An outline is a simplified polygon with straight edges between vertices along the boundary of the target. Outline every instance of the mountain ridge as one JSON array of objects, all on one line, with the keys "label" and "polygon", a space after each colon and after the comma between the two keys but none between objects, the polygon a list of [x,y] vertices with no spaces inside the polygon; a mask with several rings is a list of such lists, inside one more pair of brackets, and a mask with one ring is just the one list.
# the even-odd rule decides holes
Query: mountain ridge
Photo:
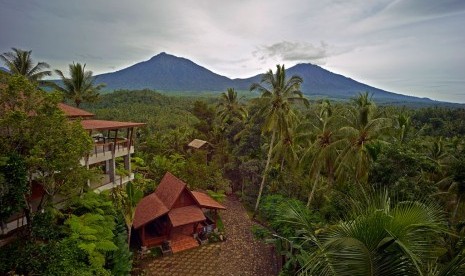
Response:
[{"label": "mountain ridge", "polygon": [[[222,92],[229,88],[234,88],[238,90],[248,90],[251,84],[260,81],[262,73],[248,78],[229,78],[216,73],[186,58],[172,55],[165,52],[161,52],[147,60],[113,72],[96,75],[96,83],[102,82],[107,84],[106,90],[130,89],[128,90],[149,89],[164,91],[193,92]],[[343,75],[334,73],[319,66],[309,63],[300,63],[285,70],[288,75],[300,75],[304,81],[301,86],[301,90],[305,95],[335,99],[348,99],[355,96],[361,92],[368,92],[372,94],[374,100],[393,102],[441,103],[430,99],[400,94],[383,90],[357,81]]]}]

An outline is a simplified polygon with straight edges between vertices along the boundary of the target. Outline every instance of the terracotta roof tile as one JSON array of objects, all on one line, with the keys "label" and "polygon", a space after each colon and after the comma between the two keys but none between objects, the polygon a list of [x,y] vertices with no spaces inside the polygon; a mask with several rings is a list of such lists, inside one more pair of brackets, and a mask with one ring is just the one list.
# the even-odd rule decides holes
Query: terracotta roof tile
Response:
[{"label": "terracotta roof tile", "polygon": [[221,209],[225,210],[226,208],[222,205],[216,201],[208,195],[204,193],[195,191],[193,191],[191,192],[195,199],[199,204],[202,207],[206,208]]},{"label": "terracotta roof tile", "polygon": [[171,209],[176,201],[179,197],[182,192],[186,187],[186,183],[179,179],[169,172],[167,172],[162,179],[160,183],[155,192],[158,197],[164,204],[168,209]]},{"label": "terracotta roof tile", "polygon": [[98,120],[82,120],[81,123],[82,127],[86,130],[106,130],[117,129],[133,127],[144,126],[145,124],[146,123],[125,122],[112,121]]},{"label": "terracotta roof tile", "polygon": [[174,209],[169,212],[168,215],[173,227],[179,226],[196,222],[198,222],[206,220],[206,218],[201,209],[197,206],[191,205],[192,206],[188,206]]},{"label": "terracotta roof tile", "polygon": [[137,203],[134,219],[133,225],[135,229],[136,229],[161,216],[169,212],[169,210],[157,196],[155,193],[153,193],[143,198],[138,204]]},{"label": "terracotta roof tile", "polygon": [[59,103],[58,106],[65,114],[66,116],[71,118],[80,117],[93,117],[94,115],[95,114],[86,111],[63,103]]}]

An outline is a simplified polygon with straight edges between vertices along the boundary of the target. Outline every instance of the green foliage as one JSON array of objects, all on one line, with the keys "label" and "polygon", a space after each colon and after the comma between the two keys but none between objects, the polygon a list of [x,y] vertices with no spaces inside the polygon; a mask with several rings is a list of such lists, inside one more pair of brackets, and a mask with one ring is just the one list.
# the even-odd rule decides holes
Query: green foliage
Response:
[{"label": "green foliage", "polygon": [[208,140],[209,136],[213,130],[213,122],[215,118],[215,112],[213,108],[208,106],[207,102],[201,101],[195,101],[192,109],[192,113],[200,120],[194,126],[197,131],[202,134],[203,137],[198,137]]},{"label": "green foliage", "polygon": [[164,256],[163,255],[161,247],[155,247],[150,250],[150,256],[155,258],[160,257]]},{"label": "green foliage", "polygon": [[109,200],[107,195],[103,194],[98,194],[94,192],[90,191],[90,192],[85,193],[80,196],[75,196],[71,198],[66,209],[71,213],[78,216],[83,215],[89,213],[94,213],[102,215],[106,215],[111,216],[115,214],[113,203]]},{"label": "green foliage", "polygon": [[92,142],[89,136],[82,128],[78,122],[70,123],[57,105],[62,97],[56,93],[48,93],[38,90],[36,86],[21,76],[13,76],[7,79],[7,86],[0,85],[0,132],[5,135],[0,135],[0,151],[18,155],[25,160],[27,175],[36,175],[36,179],[41,183],[47,195],[45,203],[51,202],[53,197],[59,193],[65,193],[77,190],[81,187],[77,183],[84,184],[89,175],[88,171],[80,165],[79,160],[90,150]]},{"label": "green foliage", "polygon": [[43,243],[25,242],[19,240],[3,247],[0,251],[0,272],[2,275],[10,272],[14,272],[21,275],[70,275],[74,276],[87,275],[95,275],[86,262],[86,257],[85,252],[78,248],[76,243],[68,239],[60,241],[52,241],[48,243]]},{"label": "green foliage", "polygon": [[381,190],[388,189],[391,194],[395,194],[400,200],[414,200],[417,198],[424,198],[432,194],[437,192],[437,187],[434,182],[423,176],[427,173],[432,173],[437,169],[434,163],[424,155],[415,151],[408,147],[402,147],[392,146],[383,150],[379,157],[374,163],[370,171],[370,183]]},{"label": "green foliage", "polygon": [[353,211],[349,212],[345,220],[326,229],[323,233],[317,236],[311,228],[307,227],[308,221],[302,219],[298,216],[294,216],[295,227],[302,231],[305,237],[302,241],[302,245],[306,244],[314,246],[304,247],[300,250],[301,267],[300,274],[357,275],[396,275],[400,274],[423,275],[428,267],[435,264],[438,257],[445,253],[441,246],[442,236],[448,232],[444,214],[435,203],[429,200],[417,201],[405,201],[394,203],[386,192],[376,195],[370,196],[365,200],[355,200]]},{"label": "green foliage", "polygon": [[219,202],[223,202],[225,200],[226,196],[223,190],[218,191],[216,192],[211,190],[207,190],[208,195],[215,200]]},{"label": "green foliage", "polygon": [[465,109],[461,108],[461,109],[444,108],[434,107],[427,108],[419,109],[414,112],[412,119],[412,123],[418,128],[423,128],[424,135],[433,136],[441,136],[448,137],[461,136],[465,135]]},{"label": "green foliage", "polygon": [[51,66],[44,62],[40,62],[35,65],[31,57],[31,51],[27,51],[15,48],[12,48],[13,52],[7,52],[0,55],[0,60],[2,60],[8,68],[12,74],[21,75],[26,77],[32,81],[37,81],[47,76],[51,76],[51,71],[45,70]]},{"label": "green foliage", "polygon": [[4,163],[0,165],[0,207],[0,223],[3,222],[16,212],[20,211],[25,205],[25,196],[29,191],[29,187],[27,179],[25,162],[23,158],[17,154],[12,153],[10,157],[5,159]]},{"label": "green foliage", "polygon": [[[154,91],[148,90],[138,90],[134,91],[120,90],[110,94],[102,95],[101,99],[98,103],[84,104],[83,107],[95,113],[99,118],[110,120],[143,122],[148,125],[143,129],[137,131],[141,134],[157,135],[169,130],[180,129],[185,129],[199,121],[189,110],[192,105],[193,100],[188,97],[176,97],[163,95]],[[160,140],[154,139],[154,143]]]},{"label": "green foliage", "polygon": [[57,240],[63,236],[62,230],[59,224],[60,214],[55,209],[51,208],[47,208],[41,212],[37,212],[33,214],[32,227],[32,236],[37,239],[44,240],[44,241]]},{"label": "green foliage", "polygon": [[78,217],[78,216],[73,215],[65,221],[65,225],[69,227],[70,235],[69,239],[76,242],[81,250],[85,251],[88,257],[88,260],[93,270],[99,274],[107,274],[104,269],[105,261],[105,254],[111,251],[118,250],[112,239],[114,235],[112,231],[114,224],[113,217],[96,214],[87,213]]},{"label": "green foliage", "polygon": [[117,216],[116,226],[114,232],[113,230],[114,236],[113,240],[118,249],[109,253],[108,254],[106,268],[111,271],[111,275],[129,275],[131,271],[132,267],[132,252],[129,250],[127,242],[127,231],[125,227],[125,222],[122,216]]},{"label": "green foliage", "polygon": [[74,64],[74,63],[69,65],[69,70],[70,78],[65,77],[63,73],[59,70],[54,70],[60,77],[63,83],[63,87],[56,86],[60,91],[64,93],[65,97],[73,101],[78,108],[82,102],[96,102],[99,98],[99,90],[105,86],[105,84],[101,84],[95,85],[94,83],[95,79],[94,79],[92,71],[86,71],[85,68],[86,64],[82,65],[79,63]]},{"label": "green foliage", "polygon": [[253,234],[255,238],[262,240],[266,239],[264,238],[268,238],[271,236],[271,232],[267,229],[263,227],[257,225],[253,225],[251,229],[252,233]]},{"label": "green foliage", "polygon": [[281,195],[269,195],[264,197],[259,209],[259,214],[261,218],[268,222],[272,229],[278,233],[278,235],[291,239],[290,238],[298,236],[295,226],[290,220],[286,219],[291,211],[294,212],[299,213],[299,216],[307,222],[306,226],[311,226],[312,229],[316,229],[323,220],[316,213],[312,213],[301,201],[294,199],[285,197]]},{"label": "green foliage", "polygon": [[85,193],[82,198],[75,198],[72,202],[70,208],[73,212],[64,223],[66,227],[65,231],[68,235],[68,239],[76,243],[78,247],[86,253],[92,271],[98,275],[109,275],[109,272],[104,268],[106,261],[105,257],[110,252],[117,250],[118,248],[113,241],[114,235],[115,222],[114,217],[115,213],[111,202],[104,194]]}]

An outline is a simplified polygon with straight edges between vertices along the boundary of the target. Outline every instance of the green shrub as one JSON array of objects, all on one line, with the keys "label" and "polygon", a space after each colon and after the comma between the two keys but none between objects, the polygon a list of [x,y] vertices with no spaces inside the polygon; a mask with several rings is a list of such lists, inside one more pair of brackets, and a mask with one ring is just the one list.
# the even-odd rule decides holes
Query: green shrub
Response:
[{"label": "green shrub", "polygon": [[110,270],[112,275],[129,275],[131,271],[132,267],[132,253],[129,249],[127,242],[127,232],[124,220],[122,216],[118,216],[116,220],[116,226],[113,232],[114,235],[113,242],[116,245],[117,249],[108,253],[107,256],[106,269]]},{"label": "green shrub", "polygon": [[253,225],[251,229],[252,232],[255,238],[262,240],[266,239],[264,238],[269,238],[271,234],[271,232],[267,229],[263,227],[257,225]]}]

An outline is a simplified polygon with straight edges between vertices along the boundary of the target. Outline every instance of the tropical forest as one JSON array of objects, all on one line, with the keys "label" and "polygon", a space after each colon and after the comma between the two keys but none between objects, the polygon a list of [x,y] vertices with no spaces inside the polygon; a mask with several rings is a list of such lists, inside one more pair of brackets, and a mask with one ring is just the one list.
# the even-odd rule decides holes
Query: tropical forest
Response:
[{"label": "tropical forest", "polygon": [[[109,92],[84,63],[71,62],[68,71],[53,70],[46,62],[33,62],[31,51],[14,48],[0,56],[6,71],[0,73],[0,218],[2,228],[0,239],[0,275],[401,275],[465,275],[465,109],[461,106],[394,104],[376,101],[376,94],[362,90],[345,100],[311,96],[300,91],[305,80],[300,75],[290,74],[282,64],[267,70],[245,90],[230,86],[222,91],[199,93],[158,91],[151,89],[117,89]],[[135,226],[141,202],[154,193],[168,172],[184,182],[189,190],[201,191],[223,206],[207,243],[186,251],[165,255],[163,246],[145,248],[139,239],[140,228]],[[119,122],[137,122],[145,125],[134,128],[134,150],[129,164],[119,156],[115,162],[115,175],[130,178],[128,182],[103,191],[94,189],[89,184],[102,168],[83,165],[81,158],[94,150],[94,139],[82,125],[86,118],[69,119],[59,106],[63,104],[90,112],[98,119]],[[22,214],[25,223],[13,231],[6,231],[14,214]],[[208,147],[198,149],[188,146],[195,139],[206,142]],[[35,191],[40,188],[43,193],[31,204]],[[126,137],[126,133],[116,131],[114,139]],[[178,266],[180,271],[173,272],[168,269]]]}]

